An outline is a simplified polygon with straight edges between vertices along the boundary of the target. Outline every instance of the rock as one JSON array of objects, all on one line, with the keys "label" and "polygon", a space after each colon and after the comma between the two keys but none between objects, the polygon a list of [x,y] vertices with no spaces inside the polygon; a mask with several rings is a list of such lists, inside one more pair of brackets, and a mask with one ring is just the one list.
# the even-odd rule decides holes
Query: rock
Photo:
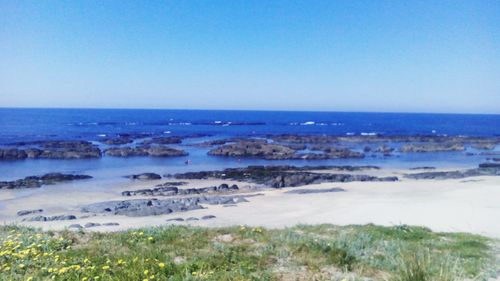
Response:
[{"label": "rock", "polygon": [[200,204],[220,205],[227,204],[234,204],[247,201],[244,197],[250,197],[250,195],[245,196],[242,195],[238,196],[211,196],[191,197],[175,199],[165,199],[161,200],[155,199],[138,199],[118,201],[108,201],[90,204],[85,206],[81,210],[82,212],[95,213],[100,213],[129,216],[133,217],[157,215],[169,214],[172,213],[200,209],[204,208]]},{"label": "rock", "polygon": [[159,174],[153,173],[141,173],[143,174],[139,174],[127,176],[126,177],[131,179],[146,180],[156,180],[161,179],[161,176]]},{"label": "rock", "polygon": [[182,218],[172,218],[170,219],[165,220],[168,222],[173,221],[181,222],[185,220]]},{"label": "rock", "polygon": [[46,185],[58,183],[68,181],[89,179],[93,177],[86,175],[79,175],[56,173],[49,173],[41,176],[30,176],[23,179],[19,179],[14,181],[6,181],[0,182],[0,189],[8,189],[31,188],[35,188],[43,186],[41,185]]},{"label": "rock", "polygon": [[204,220],[207,220],[216,218],[216,216],[212,215],[207,215],[205,216],[204,216],[200,219]]},{"label": "rock", "polygon": [[39,213],[43,212],[43,209],[35,209],[31,210],[21,210],[17,212],[18,217],[19,216],[23,216],[33,214]]},{"label": "rock", "polygon": [[76,216],[72,215],[60,215],[56,216],[52,216],[48,217],[44,216],[37,216],[29,218],[23,219],[23,221],[55,221],[68,220],[72,220],[76,219]]},{"label": "rock", "polygon": [[430,166],[421,166],[419,167],[415,167],[408,169],[411,170],[434,170],[437,168]]},{"label": "rock", "polygon": [[500,163],[481,163],[480,165],[479,163],[479,168],[495,168],[500,169]]},{"label": "rock", "polygon": [[[232,168],[219,171],[190,172],[172,175],[178,179],[202,179],[211,178],[230,179],[240,181],[244,181],[267,185],[275,188],[290,187],[327,182],[340,182],[363,181],[397,181],[398,177],[378,177],[365,175],[353,174],[325,173],[321,173],[306,171],[309,169],[315,169],[319,170],[333,168],[328,166],[320,167],[305,167],[283,166],[250,166],[246,168]],[[346,169],[357,170],[350,166],[338,166],[339,170]]]},{"label": "rock", "polygon": [[98,223],[88,222],[90,223],[86,223],[84,226],[85,228],[89,228],[98,226],[102,226],[100,225],[102,224]]},{"label": "rock", "polygon": [[163,157],[173,157],[184,156],[189,155],[185,151],[172,148],[164,146],[140,146],[136,147],[115,147],[105,150],[105,154],[109,156],[122,157],[142,156]]},{"label": "rock", "polygon": [[439,152],[460,151],[464,151],[466,147],[462,144],[450,143],[432,143],[430,144],[408,144],[401,147],[400,147],[399,151],[404,153],[413,152],[425,153],[430,152]]},{"label": "rock", "polygon": [[119,226],[119,223],[113,222],[109,222],[107,223],[103,223],[104,226]]},{"label": "rock", "polygon": [[230,192],[238,190],[238,186],[234,184],[230,186],[226,184],[222,184],[218,186],[207,187],[203,188],[196,188],[180,189],[176,187],[170,186],[159,185],[159,187],[152,189],[143,189],[132,191],[123,191],[122,194],[124,196],[132,196],[136,195],[147,196],[165,196],[188,195],[192,195],[210,193],[215,193]]},{"label": "rock", "polygon": [[198,221],[199,219],[194,217],[190,217],[185,220],[187,221]]},{"label": "rock", "polygon": [[182,142],[182,138],[177,136],[170,136],[168,137],[158,137],[146,140],[145,140],[141,143],[147,145],[152,144],[179,144]]},{"label": "rock", "polygon": [[0,149],[0,160],[8,160],[32,158],[57,159],[73,159],[94,158],[98,158],[102,156],[100,149],[91,143],[86,141],[37,141],[39,142],[23,143],[17,143],[20,145],[28,147],[23,148],[12,148]]},{"label": "rock", "polygon": [[441,180],[448,179],[459,179],[468,177],[481,176],[500,176],[500,164],[494,165],[497,163],[484,163],[479,165],[479,168],[465,170],[463,171],[445,171],[427,172],[411,174],[406,174],[405,177],[415,179],[437,179]]},{"label": "rock", "polygon": [[492,161],[499,162],[500,162],[500,158],[492,158]]},{"label": "rock", "polygon": [[208,152],[209,155],[232,157],[249,157],[260,158],[268,160],[302,159],[307,160],[334,159],[341,158],[360,158],[365,156],[361,153],[352,151],[348,149],[329,147],[321,149],[311,149],[314,150],[321,150],[325,153],[298,153],[297,151],[305,148],[305,146],[296,144],[288,145],[260,142],[239,141],[239,142],[223,145],[213,149]]},{"label": "rock", "polygon": [[340,188],[330,188],[328,189],[295,189],[288,191],[287,191],[284,193],[291,194],[306,194],[321,193],[340,192],[346,191],[344,189]]},{"label": "rock", "polygon": [[67,227],[69,228],[81,229],[84,227],[82,225],[78,224],[72,224]]}]

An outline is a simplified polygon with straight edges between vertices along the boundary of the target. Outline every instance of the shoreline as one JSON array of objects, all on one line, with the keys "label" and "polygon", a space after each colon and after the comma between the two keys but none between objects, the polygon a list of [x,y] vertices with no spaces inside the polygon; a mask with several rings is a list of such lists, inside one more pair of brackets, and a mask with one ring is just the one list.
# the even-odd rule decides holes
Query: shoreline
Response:
[{"label": "shoreline", "polygon": [[[399,176],[401,180],[394,182],[340,182],[313,184],[303,186],[277,189],[262,188],[259,184],[224,179],[186,180],[188,184],[179,188],[197,188],[225,184],[236,184],[241,188],[236,194],[240,195],[263,194],[245,198],[248,202],[239,203],[233,206],[202,204],[203,209],[152,216],[131,217],[120,215],[107,215],[82,213],[80,209],[82,205],[111,200],[149,199],[153,198],[166,199],[161,196],[142,196],[126,197],[121,195],[122,191],[149,188],[167,180],[143,181],[129,181],[121,179],[115,183],[105,182],[96,186],[94,182],[76,182],[53,185],[27,190],[4,190],[0,191],[1,213],[0,219],[3,224],[17,223],[49,230],[61,230],[73,224],[99,223],[102,225],[84,229],[94,231],[118,231],[136,228],[173,224],[212,227],[243,225],[280,228],[302,224],[329,224],[344,225],[373,223],[387,226],[404,224],[428,227],[434,231],[457,232],[470,232],[500,239],[500,226],[491,223],[489,218],[500,217],[500,208],[496,201],[500,194],[500,178],[495,176],[481,176],[462,179],[432,180],[420,180],[404,178],[400,175],[416,171],[405,169],[359,170],[351,174],[363,174],[381,176]],[[76,215],[78,219],[46,222],[23,222],[16,212],[22,209],[39,209],[44,209],[43,216],[71,214]],[[296,189],[325,190],[333,188],[342,188],[343,192],[335,192],[304,194],[290,194],[285,192]],[[181,218],[186,219],[192,217],[198,218],[198,221],[167,222],[168,219]],[[119,225],[104,226],[103,223],[118,223]],[[203,221],[202,216],[216,216]]]}]

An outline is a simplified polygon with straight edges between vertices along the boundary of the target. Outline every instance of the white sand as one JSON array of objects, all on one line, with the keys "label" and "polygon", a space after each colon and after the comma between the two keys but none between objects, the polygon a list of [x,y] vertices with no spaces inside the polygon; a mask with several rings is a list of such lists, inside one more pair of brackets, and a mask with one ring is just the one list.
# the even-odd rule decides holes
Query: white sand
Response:
[{"label": "white sand", "polygon": [[[48,222],[32,222],[24,224],[51,229],[61,229],[75,223],[84,224],[88,222],[118,222],[120,226],[101,226],[90,229],[98,231],[113,231],[146,226],[166,225],[169,218],[177,218],[200,217],[206,215],[216,215],[215,219],[190,222],[191,225],[212,226],[248,225],[252,226],[281,227],[303,224],[331,223],[340,225],[373,223],[383,225],[405,224],[426,226],[436,231],[470,232],[500,238],[500,177],[476,177],[459,180],[413,180],[403,179],[398,182],[371,182],[329,183],[305,186],[299,188],[322,188],[341,187],[347,191],[342,192],[311,194],[287,194],[283,192],[291,189],[261,191],[265,195],[248,198],[249,203],[241,203],[234,207],[206,205],[207,209],[151,217],[99,216],[68,221]],[[121,197],[121,191],[155,186],[156,182],[129,183],[123,182],[88,189],[76,184],[50,186],[35,190],[20,190],[0,191],[0,222],[6,223],[21,222],[21,218],[16,215],[17,210],[41,208],[45,210],[44,215],[67,214],[84,215],[79,212],[79,207],[85,204],[99,201],[131,199],[141,197]],[[222,183],[222,181],[190,181],[189,187],[203,187]],[[371,171],[371,174],[398,175],[408,171],[398,170]],[[184,221],[176,224],[189,224]]]}]

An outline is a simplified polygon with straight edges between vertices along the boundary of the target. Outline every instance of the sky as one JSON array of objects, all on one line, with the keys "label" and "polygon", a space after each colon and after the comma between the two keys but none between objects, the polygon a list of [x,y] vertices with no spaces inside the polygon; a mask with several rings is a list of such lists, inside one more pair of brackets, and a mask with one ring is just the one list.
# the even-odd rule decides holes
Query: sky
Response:
[{"label": "sky", "polygon": [[238,0],[170,1],[44,1],[0,0],[0,107],[64,107],[275,110],[487,113],[500,114],[500,1],[434,1],[310,1],[242,1]]}]

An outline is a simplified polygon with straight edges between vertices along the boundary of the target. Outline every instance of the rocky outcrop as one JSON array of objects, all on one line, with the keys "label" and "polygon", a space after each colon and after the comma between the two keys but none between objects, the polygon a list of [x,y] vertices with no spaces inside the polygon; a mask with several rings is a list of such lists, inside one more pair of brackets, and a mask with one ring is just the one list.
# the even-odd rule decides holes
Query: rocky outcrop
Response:
[{"label": "rocky outcrop", "polygon": [[132,191],[126,191],[122,192],[122,196],[133,196],[137,195],[144,196],[165,196],[188,195],[196,195],[210,193],[214,193],[231,192],[236,191],[239,189],[237,185],[220,184],[222,185],[200,188],[192,188],[180,189],[176,187],[172,186],[164,187],[164,186],[151,189],[144,189]]},{"label": "rocky outcrop", "polygon": [[332,166],[307,167],[281,166],[250,166],[246,168],[232,168],[219,171],[212,171],[190,172],[172,175],[176,179],[197,179],[216,178],[252,182],[269,186],[275,188],[289,187],[320,183],[325,182],[340,182],[363,181],[397,181],[398,177],[378,177],[366,175],[352,174],[326,173],[312,172],[308,170],[336,169],[335,168],[342,171],[343,167],[347,170],[352,170],[357,169],[351,166]]},{"label": "rocky outcrop", "polygon": [[98,158],[102,156],[101,151],[98,147],[87,141],[38,141],[40,142],[20,143],[15,144],[21,147],[13,148],[4,148],[0,149],[0,160],[16,160],[29,158],[38,159],[75,159],[94,158]]},{"label": "rocky outcrop", "polygon": [[137,180],[157,180],[162,178],[161,175],[154,173],[140,173],[142,174],[138,174],[126,176],[127,178]]},{"label": "rocky outcrop", "polygon": [[162,144],[160,145],[169,144],[178,144],[182,143],[182,138],[177,136],[172,136],[168,137],[157,137],[150,139],[145,140],[141,143],[145,145],[156,144]]},{"label": "rocky outcrop", "polygon": [[212,205],[223,204],[234,204],[247,201],[244,196],[203,196],[201,197],[192,197],[176,199],[166,199],[162,200],[154,199],[138,199],[118,201],[110,201],[95,203],[85,206],[80,210],[83,212],[102,214],[122,215],[135,217],[142,216],[162,215],[176,212],[180,212],[199,209],[203,208],[201,204],[208,204]]},{"label": "rocky outcrop", "polygon": [[294,159],[313,160],[347,158],[360,158],[365,156],[362,153],[343,148],[328,147],[321,149],[324,153],[301,153],[297,151],[305,149],[304,145],[297,144],[285,145],[254,141],[250,142],[246,141],[238,141],[240,142],[222,145],[209,151],[208,154],[216,156],[237,157],[249,157],[260,158],[268,160],[277,160]]},{"label": "rocky outcrop", "polygon": [[51,217],[43,216],[37,216],[29,218],[23,219],[23,221],[37,221],[41,222],[52,221],[71,220],[73,220],[77,219],[77,217],[73,215],[59,215],[55,216],[49,216]]},{"label": "rocky outcrop", "polygon": [[285,159],[292,159],[296,151],[286,146],[273,144],[255,142],[251,142],[243,141],[235,143],[223,145],[219,147],[213,149],[208,152],[209,155],[219,156],[236,157],[256,157],[270,160]]},{"label": "rocky outcrop", "polygon": [[465,170],[463,171],[444,171],[426,172],[410,174],[406,174],[405,177],[407,178],[420,180],[421,179],[435,179],[439,180],[452,179],[460,179],[468,177],[483,176],[500,176],[500,164],[494,165],[497,163],[485,163],[479,165],[479,168]]},{"label": "rocky outcrop", "polygon": [[401,147],[400,147],[399,151],[404,153],[413,152],[425,153],[430,152],[442,152],[459,151],[463,151],[465,150],[465,146],[461,144],[453,143],[447,143],[441,144],[408,144]]},{"label": "rocky outcrop", "polygon": [[125,137],[123,137],[109,138],[102,141],[101,142],[108,145],[120,145],[129,144],[133,142],[133,139],[132,139],[127,136]]},{"label": "rocky outcrop", "polygon": [[43,212],[43,209],[35,209],[31,210],[21,210],[17,212],[17,215],[20,216],[24,216],[28,215],[35,214]]},{"label": "rocky outcrop", "polygon": [[88,175],[79,175],[56,173],[49,173],[42,176],[30,176],[23,179],[19,179],[14,181],[4,181],[0,182],[0,189],[8,189],[29,188],[33,188],[40,187],[43,185],[53,184],[61,182],[77,180],[88,179],[93,178]]},{"label": "rocky outcrop", "polygon": [[142,156],[163,157],[173,157],[184,156],[189,155],[185,151],[172,148],[165,146],[155,146],[143,145],[145,146],[131,147],[115,147],[105,150],[105,154],[109,156],[122,157]]},{"label": "rocky outcrop", "polygon": [[284,193],[291,194],[307,194],[322,193],[341,192],[345,191],[344,189],[340,188],[330,188],[326,189],[295,189],[288,191],[287,191]]}]

